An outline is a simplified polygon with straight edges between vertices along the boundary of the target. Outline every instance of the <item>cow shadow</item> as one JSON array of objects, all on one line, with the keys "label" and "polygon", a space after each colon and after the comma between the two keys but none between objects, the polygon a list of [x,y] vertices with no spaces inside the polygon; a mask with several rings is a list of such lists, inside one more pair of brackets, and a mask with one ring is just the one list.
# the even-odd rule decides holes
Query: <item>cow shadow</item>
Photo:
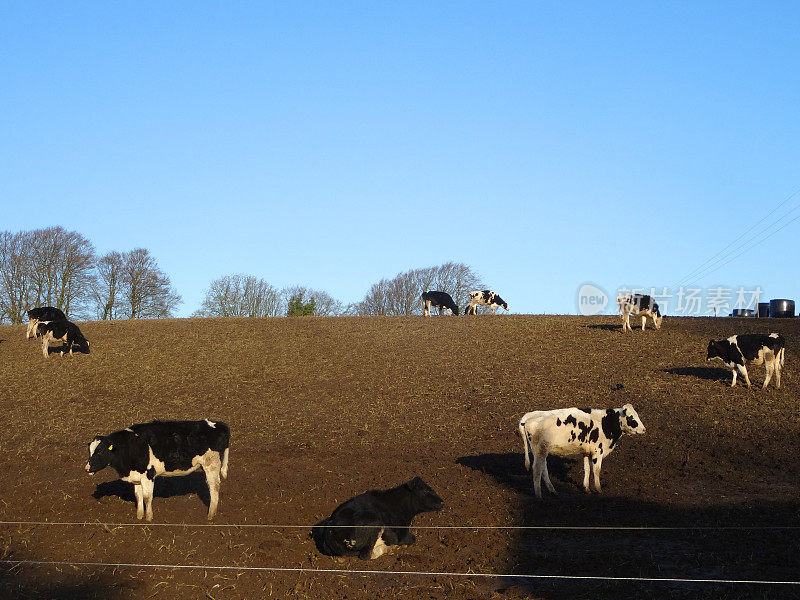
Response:
[{"label": "cow shadow", "polygon": [[617,331],[622,329],[622,324],[591,324],[589,325],[584,325],[583,327],[592,329],[596,329],[608,331]]},{"label": "cow shadow", "polygon": [[[67,344],[64,344],[60,346],[52,346],[48,347],[48,355],[53,354],[59,354],[63,352],[65,357],[69,355],[69,348]],[[72,350],[73,354],[88,354],[83,350],[76,346],[73,346]]]},{"label": "cow shadow", "polygon": [[685,376],[691,376],[705,380],[716,381],[721,381],[730,378],[730,371],[716,367],[693,367],[675,367],[661,370],[663,372],[674,375]]},{"label": "cow shadow", "polygon": [[[509,453],[493,453],[471,456],[463,456],[456,459],[457,464],[479,471],[491,476],[500,483],[522,495],[533,497],[534,493],[531,473],[525,470],[524,463],[524,454],[511,452]],[[575,481],[570,478],[570,470],[577,465],[582,469],[582,463],[575,459],[549,455],[547,459],[550,477],[573,487],[577,488]],[[563,486],[559,486],[559,491],[563,490]]]},{"label": "cow shadow", "polygon": [[[800,500],[780,500],[751,503],[711,503],[700,506],[669,504],[610,494],[563,493],[563,486],[556,483],[559,493],[556,498],[544,491],[546,501],[535,501],[530,474],[524,470],[522,452],[463,456],[456,459],[458,464],[483,472],[520,497],[513,524],[534,527],[511,534],[507,564],[503,572],[535,575],[489,580],[479,585],[482,592],[493,597],[523,598],[533,596],[547,600],[609,600],[621,598],[669,598],[675,600],[777,598],[798,598],[795,586],[771,587],[725,584],[724,580],[753,580],[798,581],[800,562],[797,553],[781,550],[796,545],[796,527],[800,525]],[[558,461],[548,456],[551,478],[561,477],[570,466],[573,485],[579,485],[583,475],[580,461]],[[746,544],[737,525],[769,528],[765,531],[748,531]],[[683,578],[698,580],[720,580],[716,583],[680,583]],[[666,530],[637,530],[641,527],[662,527]],[[565,528],[554,532],[546,527]],[[618,529],[622,525],[636,530]]]},{"label": "cow shadow", "polygon": [[[157,477],[154,481],[154,498],[166,498],[193,494],[197,495],[207,508],[210,504],[210,495],[205,476],[202,470],[185,476],[171,477]],[[110,496],[115,496],[127,502],[136,503],[133,484],[118,479],[98,484],[92,496],[97,500]]]}]

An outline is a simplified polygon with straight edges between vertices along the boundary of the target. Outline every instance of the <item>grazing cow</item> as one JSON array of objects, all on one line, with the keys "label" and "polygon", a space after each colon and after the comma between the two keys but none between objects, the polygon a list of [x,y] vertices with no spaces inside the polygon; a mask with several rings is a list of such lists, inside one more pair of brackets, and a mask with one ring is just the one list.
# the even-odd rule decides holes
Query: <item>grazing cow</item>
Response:
[{"label": "grazing cow", "polygon": [[707,350],[707,361],[718,358],[732,371],[733,376],[731,387],[736,385],[737,373],[742,375],[747,386],[751,386],[746,366],[747,363],[758,364],[765,363],[766,377],[762,388],[766,388],[774,372],[776,383],[776,387],[780,389],[780,378],[785,358],[785,340],[779,333],[772,333],[768,335],[760,334],[742,334],[734,335],[724,340],[710,341]]},{"label": "grazing cow", "polygon": [[613,451],[622,434],[645,434],[645,427],[631,404],[627,404],[620,409],[603,409],[569,408],[529,412],[519,420],[519,432],[523,440],[526,470],[531,470],[530,452],[534,457],[532,474],[536,497],[542,499],[541,486],[542,477],[550,492],[557,494],[549,478],[546,459],[549,453],[559,456],[584,456],[584,491],[590,492],[590,469],[593,474],[596,492],[601,492],[600,475],[603,458]]},{"label": "grazing cow", "polygon": [[641,316],[642,322],[642,331],[645,330],[647,316],[652,318],[654,326],[657,330],[661,328],[661,323],[663,318],[659,311],[659,306],[649,295],[639,294],[624,294],[617,297],[617,303],[620,314],[623,316],[623,331],[632,330],[630,322],[630,314]]},{"label": "grazing cow", "polygon": [[89,459],[84,469],[92,475],[109,465],[116,470],[122,480],[133,484],[137,505],[137,518],[153,521],[152,502],[155,477],[186,475],[203,468],[211,495],[207,519],[212,519],[216,513],[219,499],[220,477],[227,478],[230,431],[227,424],[204,419],[200,421],[156,421],[132,426],[105,436],[95,436],[89,444]]},{"label": "grazing cow", "polygon": [[496,307],[500,306],[501,307],[508,311],[508,305],[496,292],[488,290],[478,290],[469,292],[470,300],[469,314],[477,314],[477,304],[490,306],[492,314],[494,315]]},{"label": "grazing cow", "polygon": [[51,307],[38,307],[27,311],[29,321],[25,339],[29,339],[32,335],[36,336],[37,326],[40,322],[65,321],[66,317],[64,313],[57,308]]},{"label": "grazing cow", "polygon": [[370,490],[339,505],[329,517],[314,526],[312,536],[319,550],[324,554],[334,556],[357,556],[363,560],[377,558],[386,552],[389,546],[415,544],[416,537],[408,530],[414,517],[422,512],[437,511],[443,508],[445,502],[419,476],[397,487],[386,490]]},{"label": "grazing cow", "polygon": [[[69,321],[52,321],[48,322],[40,322],[37,326],[37,335],[41,335],[43,339],[42,348],[43,355],[49,359],[49,348],[52,342],[56,340],[65,342],[71,356],[73,352],[73,346],[77,346],[80,351],[86,354],[90,353],[88,340],[83,335],[77,325]],[[59,353],[63,356],[64,350]]]},{"label": "grazing cow", "polygon": [[452,298],[448,293],[440,291],[426,291],[420,296],[424,306],[424,316],[430,316],[430,310],[431,306],[439,308],[439,315],[444,314],[444,310],[449,310],[453,315],[458,315],[459,310]]}]

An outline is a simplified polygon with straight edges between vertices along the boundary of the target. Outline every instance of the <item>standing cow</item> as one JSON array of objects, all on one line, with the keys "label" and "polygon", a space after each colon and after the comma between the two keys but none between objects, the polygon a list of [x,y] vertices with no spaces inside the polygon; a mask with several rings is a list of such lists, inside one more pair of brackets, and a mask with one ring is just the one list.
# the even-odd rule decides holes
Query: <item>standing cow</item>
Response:
[{"label": "standing cow", "polygon": [[153,520],[152,505],[154,479],[158,476],[174,476],[187,475],[200,469],[204,470],[210,494],[208,520],[212,519],[216,513],[219,499],[220,477],[227,478],[230,431],[225,423],[205,419],[200,421],[156,421],[131,426],[104,436],[96,436],[89,444],[89,459],[84,469],[91,475],[110,465],[116,471],[122,480],[133,484],[137,503],[137,519]]},{"label": "standing cow", "polygon": [[[41,335],[42,339],[42,351],[45,358],[49,358],[49,349],[52,343],[57,340],[63,342],[69,350],[71,356],[73,352],[73,347],[77,347],[80,351],[86,354],[90,353],[88,340],[83,335],[77,325],[69,321],[60,321],[40,322],[37,326],[37,335]],[[62,349],[61,356],[65,353]]]},{"label": "standing cow", "polygon": [[423,303],[425,316],[430,316],[430,307],[439,307],[439,314],[445,314],[445,310],[450,310],[451,314],[455,315],[459,315],[459,310],[453,299],[448,293],[441,291],[426,291],[420,296]]},{"label": "standing cow", "polygon": [[523,442],[526,469],[531,470],[530,453],[534,457],[532,473],[536,498],[542,499],[541,486],[542,477],[550,493],[557,494],[550,480],[546,460],[549,453],[559,456],[584,456],[584,476],[583,487],[586,492],[590,492],[590,471],[594,476],[595,491],[601,492],[600,475],[603,458],[612,452],[623,434],[643,434],[646,430],[638,415],[630,403],[621,408],[607,409],[569,408],[529,412],[520,419],[518,426]]},{"label": "standing cow", "polygon": [[66,321],[66,316],[60,309],[48,306],[46,307],[38,307],[27,311],[28,318],[29,320],[26,335],[26,339],[37,335],[37,327],[39,323],[43,322],[62,321]]},{"label": "standing cow", "polygon": [[627,330],[632,331],[630,320],[630,314],[641,316],[642,322],[642,331],[645,330],[647,316],[652,318],[654,326],[657,330],[661,328],[661,323],[663,318],[659,310],[659,306],[649,295],[639,294],[624,294],[617,297],[617,303],[620,314],[623,316],[623,332]]},{"label": "standing cow", "polygon": [[742,334],[734,335],[724,340],[710,341],[707,348],[707,360],[720,359],[732,372],[733,377],[731,387],[736,385],[737,373],[742,375],[748,388],[751,386],[746,366],[748,364],[765,364],[766,376],[762,388],[766,388],[774,372],[776,384],[776,388],[780,388],[781,374],[785,358],[785,340],[779,333],[772,333],[768,335],[760,334]]},{"label": "standing cow", "polygon": [[502,307],[507,311],[509,310],[508,305],[496,292],[489,290],[478,290],[469,292],[470,300],[470,305],[465,314],[477,314],[477,304],[490,306],[493,316],[497,307]]}]

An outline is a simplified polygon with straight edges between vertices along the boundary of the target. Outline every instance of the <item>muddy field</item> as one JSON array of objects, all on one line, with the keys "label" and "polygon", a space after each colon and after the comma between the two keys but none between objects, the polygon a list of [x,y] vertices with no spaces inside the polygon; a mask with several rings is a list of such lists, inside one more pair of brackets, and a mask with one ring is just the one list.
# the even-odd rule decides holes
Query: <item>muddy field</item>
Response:
[{"label": "muddy field", "polygon": [[[665,318],[663,330],[622,334],[617,317],[507,316],[470,317],[230,319],[87,323],[81,327],[91,343],[92,354],[43,358],[39,342],[24,339],[25,326],[0,326],[0,490],[0,521],[77,523],[72,525],[0,524],[0,556],[5,560],[87,563],[226,566],[230,569],[54,564],[0,565],[0,598],[33,598],[301,598],[798,598],[800,586],[442,576],[449,573],[800,581],[800,435],[800,320]],[[203,419],[227,421],[232,431],[229,478],[223,482],[217,525],[269,525],[269,527],[204,527],[207,496],[202,476],[157,480],[153,526],[137,524],[132,489],[107,468],[91,479],[83,470],[91,436],[153,419]],[[535,500],[515,424],[526,411],[569,406],[618,407],[630,401],[648,429],[644,436],[626,437],[603,465],[603,495],[582,493],[582,464],[550,457],[550,473],[561,496]],[[370,562],[321,556],[309,536],[309,528],[344,500],[367,489],[390,487],[420,475],[446,500],[445,510],[416,518],[417,543]],[[788,341],[782,389],[729,388],[730,372],[704,360],[707,340],[745,331],[782,333]],[[371,570],[416,572],[402,575],[249,570],[254,567],[317,570]],[[445,526],[572,526],[576,529],[476,529]],[[607,530],[619,526],[688,528],[677,530]],[[751,368],[751,379],[760,386],[765,369]]]}]

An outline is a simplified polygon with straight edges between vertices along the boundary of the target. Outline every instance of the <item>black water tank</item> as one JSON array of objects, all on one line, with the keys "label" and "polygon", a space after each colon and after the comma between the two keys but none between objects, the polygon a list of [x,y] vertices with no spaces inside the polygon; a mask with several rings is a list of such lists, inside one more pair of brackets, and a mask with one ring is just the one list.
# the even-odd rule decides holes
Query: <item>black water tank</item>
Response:
[{"label": "black water tank", "polygon": [[772,299],[770,302],[770,316],[778,318],[790,318],[795,316],[795,303],[793,300],[783,299]]},{"label": "black water tank", "polygon": [[757,306],[757,317],[769,317],[770,313],[769,311],[770,305],[768,302],[759,302]]},{"label": "black water tank", "polygon": [[734,309],[732,313],[732,317],[755,317],[754,310],[750,309]]}]

